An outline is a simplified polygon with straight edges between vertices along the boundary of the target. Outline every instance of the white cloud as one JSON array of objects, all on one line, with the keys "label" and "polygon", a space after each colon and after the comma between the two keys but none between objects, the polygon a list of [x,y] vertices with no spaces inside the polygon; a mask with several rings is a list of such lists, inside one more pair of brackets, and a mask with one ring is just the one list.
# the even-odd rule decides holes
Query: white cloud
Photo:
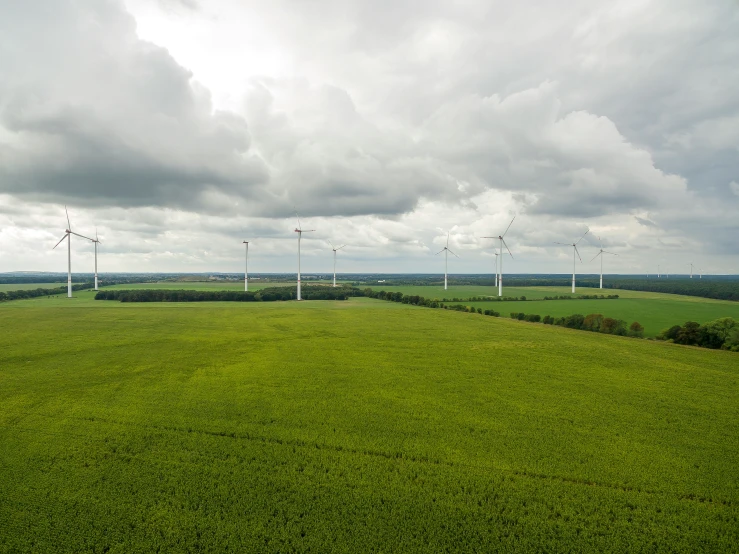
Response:
[{"label": "white cloud", "polygon": [[242,224],[256,232],[255,255],[276,271],[292,268],[291,223],[285,218],[296,205],[323,233],[306,242],[307,265],[323,256],[319,241],[347,236],[346,267],[403,271],[435,269],[433,251],[450,229],[460,268],[474,272],[490,266],[489,245],[478,237],[501,231],[514,212],[520,214],[510,236],[519,271],[554,270],[561,253],[550,246],[554,240],[570,240],[588,224],[622,253],[623,272],[653,261],[656,250],[697,249],[727,254],[714,265],[736,273],[735,216],[727,199],[737,193],[736,120],[739,115],[739,23],[728,8],[689,2],[612,3],[584,1],[523,5],[474,1],[433,4],[404,0],[386,4],[357,0],[329,0],[318,10],[308,3],[211,0],[125,1],[131,17],[119,2],[85,0],[0,12],[0,32],[11,39],[0,44],[0,188],[0,248],[5,269],[49,268],[56,262],[34,250],[40,238],[54,240],[59,203],[74,205],[81,222],[100,223],[117,269],[239,269],[241,251],[229,245]]}]

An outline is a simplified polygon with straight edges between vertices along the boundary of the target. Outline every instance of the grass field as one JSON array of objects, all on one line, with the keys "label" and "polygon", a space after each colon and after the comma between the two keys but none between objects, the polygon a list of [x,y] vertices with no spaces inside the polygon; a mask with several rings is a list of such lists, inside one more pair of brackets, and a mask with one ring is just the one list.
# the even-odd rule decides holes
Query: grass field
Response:
[{"label": "grass field", "polygon": [[735,354],[576,331],[373,300],[260,304],[126,304],[94,301],[80,293],[77,299],[37,299],[0,305],[0,360],[0,551],[130,552],[173,551],[453,552],[472,551],[731,552],[739,542],[739,393],[739,357]]}]

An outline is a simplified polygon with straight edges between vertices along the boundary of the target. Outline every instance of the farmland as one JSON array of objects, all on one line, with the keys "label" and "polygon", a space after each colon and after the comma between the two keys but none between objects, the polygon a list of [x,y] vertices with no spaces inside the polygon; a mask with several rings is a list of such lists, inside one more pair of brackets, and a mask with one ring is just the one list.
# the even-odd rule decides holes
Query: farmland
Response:
[{"label": "farmland", "polygon": [[[0,551],[329,551],[718,551],[731,551],[738,542],[739,366],[736,354],[584,332],[360,298],[347,301],[257,304],[142,305],[95,301],[86,290],[73,299],[43,298],[0,304],[0,327],[13,330],[0,338]],[[558,301],[566,307],[585,301]]]},{"label": "farmland", "polygon": [[[739,303],[735,302],[669,294],[623,290],[580,288],[572,295],[569,287],[508,287],[504,289],[504,296],[516,297],[525,296],[528,301],[482,302],[461,302],[484,309],[494,309],[507,318],[511,312],[518,312],[559,317],[577,313],[585,315],[595,313],[629,322],[637,321],[645,327],[645,336],[654,337],[665,328],[688,321],[703,323],[722,317],[732,317],[739,320]],[[442,287],[399,286],[395,287],[376,287],[375,290],[399,291],[405,294],[416,294],[430,298],[447,299],[491,296],[491,287],[475,287],[471,286],[451,287],[445,292]],[[541,300],[546,296],[571,296],[600,294],[619,294],[619,300]]]}]

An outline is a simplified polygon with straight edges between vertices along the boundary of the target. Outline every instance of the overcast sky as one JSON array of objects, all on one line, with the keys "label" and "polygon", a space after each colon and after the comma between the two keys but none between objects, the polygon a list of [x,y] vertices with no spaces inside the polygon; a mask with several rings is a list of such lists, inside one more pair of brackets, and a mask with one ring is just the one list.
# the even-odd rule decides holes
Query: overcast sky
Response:
[{"label": "overcast sky", "polygon": [[[506,258],[505,272],[569,272],[573,250],[552,243],[575,241],[589,227],[578,272],[597,272],[598,235],[607,251],[606,272],[686,272],[691,261],[708,273],[739,273],[739,4],[734,0],[595,1],[387,0],[43,0],[36,2],[0,1],[0,272],[26,270],[66,271],[66,252],[52,248],[67,228],[63,205],[68,205],[73,231],[101,237],[100,271],[241,271],[244,238],[251,240],[250,272],[296,271],[295,206],[305,228],[317,229],[303,240],[303,270],[309,272],[329,271],[333,260],[328,240],[347,245],[339,254],[339,272],[443,272],[443,257],[434,255],[447,241],[460,258],[449,261],[452,274],[491,271],[493,241],[479,237],[502,234],[514,214],[518,215],[506,238],[515,259]],[[92,271],[92,244],[73,240],[73,271]]]}]

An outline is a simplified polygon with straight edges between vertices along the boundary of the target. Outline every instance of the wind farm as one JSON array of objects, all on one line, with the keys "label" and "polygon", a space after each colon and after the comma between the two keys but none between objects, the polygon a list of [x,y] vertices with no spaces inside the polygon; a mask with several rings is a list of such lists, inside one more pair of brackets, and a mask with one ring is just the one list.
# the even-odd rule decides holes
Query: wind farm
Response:
[{"label": "wind farm", "polygon": [[0,4],[0,553],[534,553],[739,554],[739,158],[736,154],[739,87],[739,20],[735,2],[534,3],[446,2],[238,2],[234,0],[62,0]]}]

